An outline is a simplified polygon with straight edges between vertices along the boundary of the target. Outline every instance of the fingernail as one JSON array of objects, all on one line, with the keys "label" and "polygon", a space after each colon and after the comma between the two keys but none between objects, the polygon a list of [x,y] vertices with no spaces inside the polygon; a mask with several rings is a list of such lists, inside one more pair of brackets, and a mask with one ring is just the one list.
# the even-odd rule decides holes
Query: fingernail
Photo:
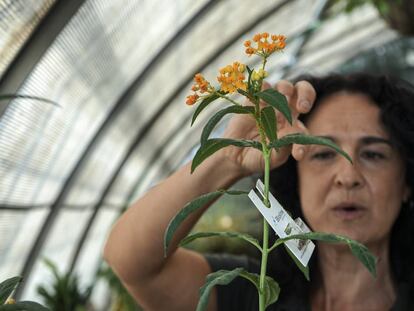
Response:
[{"label": "fingernail", "polygon": [[300,102],[300,107],[304,110],[309,110],[311,106],[310,102],[305,100]]}]

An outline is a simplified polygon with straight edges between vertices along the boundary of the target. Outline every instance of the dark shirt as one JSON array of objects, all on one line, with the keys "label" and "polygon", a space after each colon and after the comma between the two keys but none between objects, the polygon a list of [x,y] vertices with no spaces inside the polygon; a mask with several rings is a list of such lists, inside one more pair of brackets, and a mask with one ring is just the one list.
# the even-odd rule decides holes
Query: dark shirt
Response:
[{"label": "dark shirt", "polygon": [[[217,299],[218,311],[254,311],[258,310],[258,296],[256,287],[249,281],[240,277],[238,277],[227,285],[216,287],[217,291]],[[238,256],[223,254],[216,254],[212,255],[205,255],[213,272],[223,269],[226,270],[232,270],[236,268],[241,267],[252,273],[260,274],[260,263],[256,260],[243,256]],[[283,288],[281,288],[281,293],[278,301],[267,308],[266,311],[311,311],[310,304],[308,297],[304,297],[299,293],[289,293],[288,299],[281,299],[283,294]],[[410,303],[409,287],[405,284],[399,284],[397,291],[397,297],[396,302],[390,311],[414,311],[414,306],[411,299]]]}]

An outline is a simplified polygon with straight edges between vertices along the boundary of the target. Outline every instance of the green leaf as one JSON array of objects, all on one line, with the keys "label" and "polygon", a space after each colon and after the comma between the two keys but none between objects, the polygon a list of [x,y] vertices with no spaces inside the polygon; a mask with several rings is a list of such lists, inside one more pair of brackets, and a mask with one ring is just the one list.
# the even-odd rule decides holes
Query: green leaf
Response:
[{"label": "green leaf", "polygon": [[252,97],[251,96],[250,94],[242,89],[238,88],[240,89],[237,89],[238,93],[239,93],[244,96],[248,98]]},{"label": "green leaf", "polygon": [[252,84],[251,76],[253,72],[253,68],[252,70],[249,66],[246,66],[246,70],[248,71],[248,77],[247,88],[250,94],[251,92],[252,94],[253,89]]},{"label": "green leaf", "polygon": [[347,244],[354,256],[358,258],[363,265],[368,269],[372,276],[376,277],[377,275],[376,269],[376,265],[377,259],[376,258],[369,250],[366,246],[359,243],[353,240],[349,239],[348,238]]},{"label": "green leaf", "polygon": [[250,106],[238,106],[234,105],[223,109],[215,113],[210,119],[205,126],[202,132],[201,137],[201,144],[204,144],[207,140],[212,131],[217,124],[225,115],[230,113],[245,114],[250,114],[248,113],[254,114],[254,107]]},{"label": "green leaf", "polygon": [[[210,274],[207,277],[206,282],[200,290],[200,299],[196,311],[202,311],[206,310],[210,293],[212,288],[216,285],[227,285],[234,280],[238,276],[242,277],[252,282],[259,292],[260,284],[260,276],[256,274],[250,273],[242,268],[237,268],[231,271],[225,270],[220,270]],[[280,291],[279,284],[270,277],[266,275],[265,280],[264,294],[265,296],[265,308],[277,301]]]},{"label": "green leaf", "polygon": [[217,151],[223,148],[231,145],[239,147],[252,147],[257,149],[261,151],[262,149],[261,145],[258,141],[248,140],[236,140],[230,139],[218,138],[216,139],[210,139],[200,146],[193,159],[191,169],[191,173],[193,173],[196,167],[200,165],[204,160]]},{"label": "green leaf", "polygon": [[374,2],[374,4],[382,16],[388,16],[390,12],[390,8],[391,8],[390,4],[389,4],[384,1],[376,1],[378,2]]},{"label": "green leaf", "polygon": [[269,106],[267,106],[261,110],[261,121],[263,125],[266,135],[271,143],[277,139],[277,133],[276,135],[277,129],[277,125],[275,112],[273,107]]},{"label": "green leaf", "polygon": [[221,237],[236,238],[244,240],[250,243],[256,247],[261,251],[262,251],[262,249],[258,241],[258,240],[247,234],[240,233],[236,232],[199,232],[190,235],[185,238],[181,241],[180,245],[184,245],[189,243],[196,239],[200,238],[204,238],[217,236]]},{"label": "green leaf", "polygon": [[310,145],[308,144],[324,145],[330,147],[343,156],[352,163],[352,160],[348,154],[343,151],[340,147],[331,140],[326,138],[314,136],[298,133],[289,134],[269,144],[269,148],[273,148],[277,149],[291,144],[295,144]]},{"label": "green leaf", "polygon": [[282,94],[274,89],[270,88],[265,90],[264,90],[255,94],[257,96],[263,100],[268,104],[273,107],[279,111],[283,114],[290,124],[292,124],[292,117],[288,103],[286,97]]},{"label": "green leaf", "polygon": [[245,191],[231,190],[221,190],[213,192],[198,197],[185,205],[174,217],[170,222],[165,232],[164,239],[164,252],[165,256],[166,256],[170,243],[176,231],[182,222],[192,213],[204,207],[208,203],[216,199],[223,194],[236,195],[247,194],[249,193]]},{"label": "green leaf", "polygon": [[22,301],[14,304],[1,305],[0,307],[0,311],[49,311],[51,310],[35,302],[29,301]]},{"label": "green leaf", "polygon": [[60,105],[53,101],[45,98],[34,96],[27,95],[11,94],[1,94],[0,97],[0,101],[6,100],[21,99],[27,99],[44,102],[47,103],[57,106],[61,106]]},{"label": "green leaf", "polygon": [[274,303],[278,300],[280,292],[280,288],[277,282],[272,278],[266,275],[265,280],[265,291],[266,295],[265,304],[265,308],[270,305]]},{"label": "green leaf", "polygon": [[231,271],[225,270],[220,270],[215,272],[208,275],[206,279],[206,283],[200,289],[200,298],[197,307],[196,311],[202,311],[206,310],[208,303],[209,296],[212,288],[216,285],[227,285],[237,277],[238,277],[243,270],[243,268],[237,268]]},{"label": "green leaf", "polygon": [[43,258],[43,261],[46,266],[51,270],[56,280],[58,280],[62,278],[63,276],[62,274],[61,276],[57,268],[57,267],[51,260],[47,258]]},{"label": "green leaf", "polygon": [[87,287],[86,290],[81,291],[79,288],[79,282],[77,276],[69,272],[60,274],[55,264],[49,260],[45,259],[44,261],[53,274],[53,282],[47,286],[47,290],[44,286],[39,286],[37,289],[39,294],[42,296],[45,303],[51,310],[82,310],[90,295],[91,291],[91,286]]},{"label": "green leaf", "polygon": [[287,252],[291,258],[295,263],[297,266],[302,272],[307,280],[310,281],[309,271],[309,267],[307,266],[303,266],[302,264],[296,257],[289,249],[286,245],[284,245]]},{"label": "green leaf", "polygon": [[329,243],[343,243],[347,244],[353,254],[369,271],[376,278],[376,257],[369,251],[367,247],[356,241],[351,239],[344,236],[329,233],[315,232],[310,232],[308,233],[292,235],[288,237],[282,239],[278,239],[275,244],[280,244],[292,239],[307,239],[316,240]]},{"label": "green leaf", "polygon": [[0,305],[4,304],[8,298],[16,288],[21,281],[22,281],[22,277],[18,276],[16,277],[14,277],[7,279],[1,283],[0,284]]},{"label": "green leaf", "polygon": [[192,119],[191,124],[192,126],[198,116],[210,103],[214,101],[220,97],[218,94],[212,94],[203,100],[198,104],[196,109],[194,113]]},{"label": "green leaf", "polygon": [[[277,282],[272,278],[268,276],[265,276],[264,290],[265,300],[265,308],[274,303],[277,301],[280,293],[280,288]],[[240,276],[252,282],[256,287],[259,293],[260,289],[260,277],[258,274],[250,273],[244,270],[240,271]]]}]

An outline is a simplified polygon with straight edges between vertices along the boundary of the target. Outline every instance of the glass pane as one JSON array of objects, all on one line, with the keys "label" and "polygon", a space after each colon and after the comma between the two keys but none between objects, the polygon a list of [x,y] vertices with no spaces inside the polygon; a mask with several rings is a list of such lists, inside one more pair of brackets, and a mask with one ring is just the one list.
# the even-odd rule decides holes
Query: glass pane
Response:
[{"label": "glass pane", "polygon": [[39,208],[28,211],[14,210],[0,210],[0,281],[10,277],[20,275],[22,269],[37,235],[40,230],[42,225],[45,220],[49,210],[48,208]]},{"label": "glass pane", "polygon": [[[26,286],[21,300],[30,300],[41,301],[40,297],[37,293],[37,287],[40,285],[50,284],[53,279],[52,273],[48,267],[43,262],[44,258],[51,260],[57,267],[59,272],[64,273],[69,267],[72,257],[74,251],[81,234],[91,214],[92,209],[72,209],[64,208],[60,213],[48,235],[45,243],[29,277],[26,281]],[[94,254],[95,258],[100,255]]]},{"label": "glass pane", "polygon": [[[107,237],[110,228],[113,224],[115,220],[119,215],[119,211],[102,207],[97,216],[86,239],[81,252],[79,255],[74,271],[77,275],[81,275],[83,277],[80,281],[82,286],[88,286],[92,284],[96,277],[96,273],[102,261],[103,247]],[[96,256],[91,256],[92,253]]]}]

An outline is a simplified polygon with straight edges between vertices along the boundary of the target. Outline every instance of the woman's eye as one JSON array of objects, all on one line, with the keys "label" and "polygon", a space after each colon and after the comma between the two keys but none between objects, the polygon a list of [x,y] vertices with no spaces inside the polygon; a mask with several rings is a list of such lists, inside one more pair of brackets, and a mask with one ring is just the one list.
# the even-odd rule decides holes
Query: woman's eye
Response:
[{"label": "woman's eye", "polygon": [[363,151],[361,155],[363,158],[371,160],[378,160],[385,159],[385,155],[383,153],[375,151],[371,151],[369,150],[367,151]]},{"label": "woman's eye", "polygon": [[336,154],[334,151],[330,151],[330,150],[328,151],[322,151],[314,153],[311,157],[312,159],[319,160],[326,160],[334,158]]}]

